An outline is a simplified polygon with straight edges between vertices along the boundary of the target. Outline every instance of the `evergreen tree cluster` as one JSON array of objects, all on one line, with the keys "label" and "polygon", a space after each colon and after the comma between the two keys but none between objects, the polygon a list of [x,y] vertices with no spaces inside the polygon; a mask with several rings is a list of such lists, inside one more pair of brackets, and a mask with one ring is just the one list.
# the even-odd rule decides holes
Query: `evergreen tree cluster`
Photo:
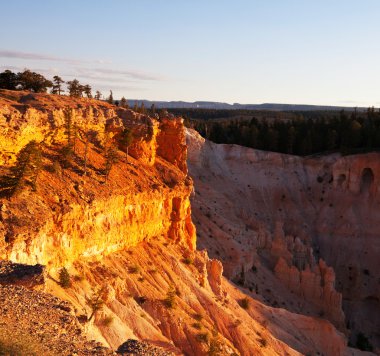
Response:
[{"label": "evergreen tree cluster", "polygon": [[190,120],[188,125],[194,128],[204,137],[216,143],[235,144],[262,150],[298,155],[302,156],[323,153],[339,151],[343,154],[350,154],[371,151],[380,149],[380,113],[373,108],[369,108],[366,113],[359,113],[355,110],[349,115],[345,111],[325,113],[326,112],[312,113],[312,119],[298,116],[286,120],[276,119],[271,121],[254,117],[249,120],[226,119],[222,120]]},{"label": "evergreen tree cluster", "polygon": [[[91,85],[87,84],[82,84],[76,79],[65,82],[60,76],[56,75],[54,76],[52,82],[40,74],[26,69],[23,72],[15,73],[10,70],[6,70],[0,73],[0,89],[13,90],[25,90],[37,93],[46,93],[49,87],[50,89],[50,94],[61,95],[66,92],[69,96],[79,98],[85,97],[89,98],[93,98],[97,100],[101,100],[103,96],[101,92],[98,89],[93,97]],[[126,98],[122,97],[120,101],[114,99],[112,90],[111,89],[108,97],[104,97],[104,100],[111,104],[114,104],[123,108],[129,108],[129,104]],[[154,116],[156,113],[156,109],[153,103],[149,111],[146,109],[143,102],[139,108],[135,102],[134,110],[139,113],[146,114],[149,112]],[[66,91],[64,86],[66,83]]]},{"label": "evergreen tree cluster", "polygon": [[[56,75],[54,76],[52,81],[48,80],[42,75],[38,73],[30,71],[29,69],[25,69],[23,72],[15,73],[9,70],[6,70],[0,73],[0,89],[15,90],[26,90],[37,93],[46,93],[49,87],[52,94],[62,95],[65,91],[62,84],[67,84],[67,91],[70,96],[75,97],[83,97],[92,98],[92,90],[91,86],[87,84],[85,85],[81,84],[77,79],[65,82],[60,76]],[[100,100],[102,95],[98,90],[94,98]]]},{"label": "evergreen tree cluster", "polygon": [[49,88],[53,86],[52,81],[48,80],[40,74],[27,69],[22,72],[14,73],[10,70],[6,70],[0,73],[0,89],[17,90],[26,90],[31,91],[37,93],[46,92],[48,87]]}]

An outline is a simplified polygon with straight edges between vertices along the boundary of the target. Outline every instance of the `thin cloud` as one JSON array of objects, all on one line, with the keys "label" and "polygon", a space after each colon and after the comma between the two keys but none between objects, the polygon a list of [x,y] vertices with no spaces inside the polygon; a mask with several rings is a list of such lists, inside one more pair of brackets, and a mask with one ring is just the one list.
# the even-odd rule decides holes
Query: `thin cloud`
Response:
[{"label": "thin cloud", "polygon": [[30,60],[51,61],[60,62],[72,64],[89,63],[104,63],[100,60],[91,61],[78,59],[59,57],[50,55],[35,53],[19,51],[0,50],[0,58],[8,58],[17,59]]},{"label": "thin cloud", "polygon": [[109,86],[103,85],[99,85],[95,87],[99,88],[102,92],[108,93],[110,89],[111,90],[114,91],[118,90],[118,91],[122,90],[133,91],[145,91],[149,89],[147,88],[134,86],[124,85],[115,85]]},{"label": "thin cloud", "polygon": [[138,80],[155,81],[162,81],[166,79],[163,77],[146,73],[138,71],[115,70],[113,69],[95,68],[94,71],[104,74],[108,75],[123,76],[129,77],[129,78]]},{"label": "thin cloud", "polygon": [[[111,76],[123,77],[140,81],[162,81],[166,79],[161,76],[155,75],[136,70],[118,70],[106,68],[72,68],[79,73],[77,74],[85,75],[89,79],[97,79],[104,80],[104,76],[113,77]],[[91,61],[71,58],[67,58],[43,54],[19,51],[0,50],[0,58],[5,58],[26,60],[51,61],[77,65],[89,63],[106,64],[110,64],[110,61],[96,60]]]},{"label": "thin cloud", "polygon": [[[132,83],[137,84],[143,81],[140,77],[133,72],[112,70],[109,75],[102,74],[109,72],[105,70],[82,68],[75,68],[62,70],[53,67],[47,68],[41,68],[29,67],[28,69],[44,75],[50,77],[55,75],[59,75],[65,79],[70,79],[75,78],[79,80],[88,80],[103,86],[109,83],[116,88],[115,84],[110,83],[119,83],[121,84],[120,88],[137,89],[137,86],[125,86],[125,83]],[[11,70],[15,72],[23,72],[27,67],[4,65],[0,65],[0,71]],[[159,80],[157,76],[150,80]],[[146,81],[148,77],[144,77]],[[128,72],[129,77],[126,76]]]},{"label": "thin cloud", "polygon": [[102,80],[108,80],[113,81],[125,79],[129,80],[144,81],[162,81],[166,79],[161,76],[155,75],[139,71],[129,70],[119,70],[104,68],[75,68],[78,74],[89,79]]},{"label": "thin cloud", "polygon": [[21,72],[27,69],[32,70],[32,71],[46,75],[50,75],[52,76],[57,74],[58,76],[60,72],[61,71],[57,68],[32,68],[25,66],[24,67],[18,66],[5,65],[1,65],[0,67],[0,71],[10,70],[16,72]]}]

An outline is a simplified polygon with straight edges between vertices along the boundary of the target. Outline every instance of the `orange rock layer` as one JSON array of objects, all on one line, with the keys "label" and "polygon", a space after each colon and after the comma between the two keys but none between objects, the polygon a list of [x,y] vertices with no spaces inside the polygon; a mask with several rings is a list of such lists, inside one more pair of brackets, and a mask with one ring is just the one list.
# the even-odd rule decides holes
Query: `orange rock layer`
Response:
[{"label": "orange rock layer", "polygon": [[[70,264],[81,257],[98,259],[107,254],[136,245],[140,242],[160,236],[165,236],[179,243],[185,244],[192,251],[195,247],[195,229],[192,223],[189,196],[192,190],[192,181],[186,174],[186,150],[182,118],[164,119],[160,122],[147,116],[138,114],[130,110],[119,108],[97,101],[76,101],[69,98],[53,96],[24,94],[17,92],[6,92],[8,100],[3,99],[0,108],[0,142],[1,146],[0,163],[4,175],[10,165],[14,164],[18,151],[33,139],[41,143],[44,167],[39,175],[37,193],[27,188],[16,198],[0,199],[0,258],[29,264],[38,263],[56,267]],[[73,121],[78,131],[75,150],[75,161],[79,163],[85,152],[85,133],[91,132],[92,136],[88,156],[88,173],[84,175],[80,164],[73,164],[72,168],[65,169],[61,175],[52,172],[54,163],[59,160],[59,150],[65,143],[65,111],[68,107],[72,112]],[[134,131],[134,140],[127,154],[119,150],[118,162],[112,167],[109,180],[106,184],[102,172],[105,162],[104,146],[125,128]],[[28,101],[34,102],[33,107],[29,107]]]}]

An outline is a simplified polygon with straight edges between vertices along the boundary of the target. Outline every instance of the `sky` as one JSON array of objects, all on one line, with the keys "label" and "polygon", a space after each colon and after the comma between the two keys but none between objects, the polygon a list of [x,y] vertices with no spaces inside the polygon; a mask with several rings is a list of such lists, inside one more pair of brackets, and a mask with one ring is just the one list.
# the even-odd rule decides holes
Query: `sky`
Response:
[{"label": "sky", "polygon": [[50,78],[58,74],[65,80],[77,79],[106,95],[113,89],[114,99],[123,96],[130,99],[237,102],[242,103],[269,103],[314,104],[349,106],[380,106],[380,0],[119,0],[0,0],[0,71],[7,69],[18,71],[27,68],[41,73]]}]

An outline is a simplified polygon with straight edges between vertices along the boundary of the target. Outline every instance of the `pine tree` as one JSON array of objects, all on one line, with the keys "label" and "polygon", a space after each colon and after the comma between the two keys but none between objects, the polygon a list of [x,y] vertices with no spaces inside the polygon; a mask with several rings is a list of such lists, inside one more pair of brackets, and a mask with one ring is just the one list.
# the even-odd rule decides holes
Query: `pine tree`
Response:
[{"label": "pine tree", "polygon": [[92,96],[91,89],[92,89],[90,85],[88,85],[88,84],[84,86],[84,93],[87,97],[88,98],[92,98]]},{"label": "pine tree", "polygon": [[74,115],[74,110],[70,108],[67,108],[64,113],[65,123],[65,132],[67,139],[67,146],[71,147],[72,149],[73,145],[73,135]]},{"label": "pine tree", "polygon": [[61,152],[61,156],[63,168],[68,168],[70,165],[73,157],[75,144],[75,137],[77,133],[75,128],[76,126],[74,122],[74,110],[70,108],[67,108],[64,113],[65,123],[65,132],[67,139],[67,144],[62,148]]},{"label": "pine tree", "polygon": [[120,101],[120,106],[124,108],[128,108],[129,107],[128,102],[124,96],[123,96]]},{"label": "pine tree", "polygon": [[151,109],[150,110],[152,115],[154,116],[156,112],[156,108],[154,102],[151,106]]},{"label": "pine tree", "polygon": [[[85,147],[83,161],[83,167],[84,175],[87,175],[87,168],[88,156],[89,146],[90,142],[91,132],[88,128],[87,124],[86,124],[84,137],[85,135]],[[88,123],[93,121],[94,115],[93,107],[89,106],[86,111],[86,122]]]},{"label": "pine tree", "polygon": [[119,142],[120,149],[121,148],[126,150],[127,158],[127,162],[128,160],[128,151],[131,144],[133,143],[134,137],[133,131],[128,129],[124,129],[118,142]]},{"label": "pine tree", "polygon": [[56,76],[53,77],[53,83],[52,94],[55,94],[62,95],[60,94],[65,91],[62,89],[62,85],[64,82],[61,77],[60,77],[56,75]]},{"label": "pine tree", "polygon": [[69,93],[70,96],[73,97],[81,97],[81,85],[77,79],[73,79],[75,80],[69,81],[67,82],[67,86]]},{"label": "pine tree", "polygon": [[85,143],[85,147],[83,163],[84,175],[87,175],[87,162],[88,158],[89,140],[89,133],[88,131],[85,135],[86,139]]},{"label": "pine tree", "polygon": [[97,90],[94,98],[97,100],[100,100],[102,96],[101,92],[98,90]]},{"label": "pine tree", "polygon": [[37,181],[42,165],[42,155],[40,145],[34,140],[28,143],[18,154],[16,164],[10,170],[9,174],[0,180],[0,187],[3,193],[10,195],[17,195],[24,189],[27,184],[30,184],[35,191],[37,187]]},{"label": "pine tree", "polygon": [[113,104],[114,102],[112,90],[110,90],[110,94],[107,100],[108,103]]},{"label": "pine tree", "polygon": [[109,146],[106,151],[106,153],[105,158],[106,158],[104,171],[105,173],[105,183],[107,183],[109,176],[110,173],[113,166],[117,161],[118,160],[118,156],[117,149],[113,146]]},{"label": "pine tree", "polygon": [[86,298],[86,303],[91,309],[91,314],[87,321],[90,321],[94,317],[95,313],[99,311],[103,308],[104,304],[104,297],[106,292],[104,287],[102,287],[92,292],[92,294],[90,298]]}]

